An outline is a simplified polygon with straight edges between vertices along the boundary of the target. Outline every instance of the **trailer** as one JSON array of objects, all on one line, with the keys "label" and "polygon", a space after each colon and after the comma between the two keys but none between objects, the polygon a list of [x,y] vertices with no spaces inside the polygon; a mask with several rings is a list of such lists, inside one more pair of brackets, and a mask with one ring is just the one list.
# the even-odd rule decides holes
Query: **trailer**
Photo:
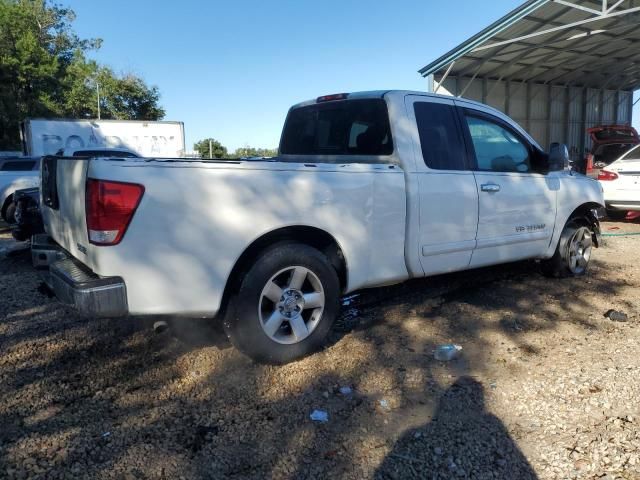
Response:
[{"label": "trailer", "polygon": [[133,151],[144,157],[159,158],[171,158],[182,157],[185,152],[184,127],[183,122],[165,121],[96,120],[70,119],[28,119],[21,123],[21,138],[24,156],[40,156],[57,154],[61,150],[70,149],[74,150],[86,148],[125,148]]}]

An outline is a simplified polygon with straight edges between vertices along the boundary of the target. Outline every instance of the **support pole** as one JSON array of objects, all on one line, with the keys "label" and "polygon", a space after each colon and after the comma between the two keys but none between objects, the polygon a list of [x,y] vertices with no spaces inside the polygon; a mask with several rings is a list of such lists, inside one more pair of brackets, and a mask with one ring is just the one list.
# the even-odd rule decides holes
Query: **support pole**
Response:
[{"label": "support pole", "polygon": [[449,66],[444,75],[438,84],[433,93],[437,93],[440,88],[448,77],[456,62],[454,60]]},{"label": "support pole", "polygon": [[96,80],[97,101],[97,117],[99,121],[101,119],[100,100],[100,93],[99,84]]}]

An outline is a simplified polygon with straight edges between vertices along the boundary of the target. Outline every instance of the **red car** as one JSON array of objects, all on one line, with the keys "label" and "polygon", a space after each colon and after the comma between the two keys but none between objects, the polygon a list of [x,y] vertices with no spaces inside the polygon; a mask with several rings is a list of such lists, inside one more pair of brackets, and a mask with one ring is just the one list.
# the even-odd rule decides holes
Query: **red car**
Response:
[{"label": "red car", "polygon": [[618,159],[625,153],[633,147],[640,144],[640,138],[637,131],[632,126],[618,125],[609,125],[591,128],[587,130],[591,137],[593,145],[591,151],[587,156],[585,160],[585,173],[593,178],[597,178],[599,171]]}]

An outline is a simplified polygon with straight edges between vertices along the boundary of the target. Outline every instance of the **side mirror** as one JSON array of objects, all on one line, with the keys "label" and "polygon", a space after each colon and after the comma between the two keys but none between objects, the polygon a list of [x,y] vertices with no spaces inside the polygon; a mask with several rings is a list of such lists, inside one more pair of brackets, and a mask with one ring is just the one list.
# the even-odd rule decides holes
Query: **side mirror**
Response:
[{"label": "side mirror", "polygon": [[568,149],[566,145],[558,143],[553,143],[550,147],[548,158],[548,171],[558,171],[569,170],[570,166],[570,161]]}]

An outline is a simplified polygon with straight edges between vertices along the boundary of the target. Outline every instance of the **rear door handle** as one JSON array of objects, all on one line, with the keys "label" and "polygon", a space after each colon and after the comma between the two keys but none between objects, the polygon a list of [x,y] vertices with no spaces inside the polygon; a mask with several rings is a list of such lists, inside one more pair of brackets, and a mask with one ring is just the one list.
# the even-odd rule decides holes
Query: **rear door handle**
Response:
[{"label": "rear door handle", "polygon": [[500,186],[496,184],[490,183],[492,184],[482,184],[481,187],[481,191],[486,192],[499,192],[500,190]]}]

